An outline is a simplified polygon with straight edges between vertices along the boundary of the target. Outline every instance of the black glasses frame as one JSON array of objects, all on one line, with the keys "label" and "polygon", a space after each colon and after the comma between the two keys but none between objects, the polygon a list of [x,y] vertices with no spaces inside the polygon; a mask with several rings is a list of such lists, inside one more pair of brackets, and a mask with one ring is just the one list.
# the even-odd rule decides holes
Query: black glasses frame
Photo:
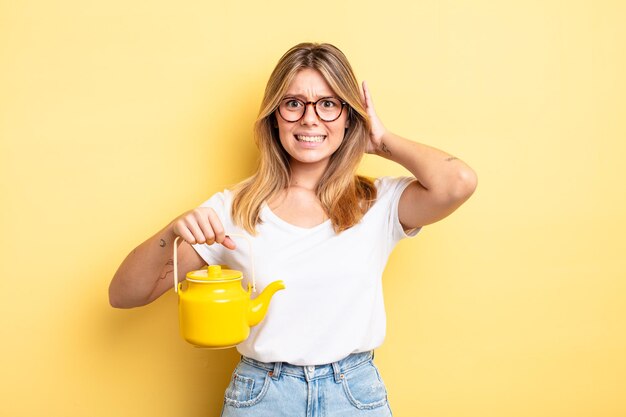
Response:
[{"label": "black glasses frame", "polygon": [[[294,123],[299,121],[303,118],[306,113],[306,108],[309,104],[313,105],[314,112],[319,119],[324,122],[332,122],[338,119],[342,115],[344,106],[347,106],[347,103],[338,99],[337,97],[327,96],[329,97],[323,97],[314,102],[312,101],[304,101],[295,97],[287,97],[281,100],[281,105],[284,100],[294,100],[298,101],[304,105],[304,109],[301,116],[295,120],[287,120],[280,112],[280,104],[277,110],[277,112],[283,120],[289,123]],[[317,103],[323,100],[330,99],[334,99],[339,100],[341,104],[341,108],[339,113],[337,117],[333,119],[327,120],[320,116],[317,110]]]}]

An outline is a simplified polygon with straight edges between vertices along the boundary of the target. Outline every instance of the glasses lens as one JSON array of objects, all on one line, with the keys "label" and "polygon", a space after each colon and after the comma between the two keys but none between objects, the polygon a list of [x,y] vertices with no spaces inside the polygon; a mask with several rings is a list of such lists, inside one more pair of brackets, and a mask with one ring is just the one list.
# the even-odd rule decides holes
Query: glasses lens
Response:
[{"label": "glasses lens", "polygon": [[284,100],[280,103],[279,110],[280,116],[285,120],[289,122],[294,122],[300,119],[304,113],[305,105],[302,101],[293,98],[289,98]]},{"label": "glasses lens", "polygon": [[338,118],[342,110],[342,104],[338,99],[334,98],[324,98],[319,100],[316,104],[316,111],[318,115],[322,120],[327,121],[332,121]]}]

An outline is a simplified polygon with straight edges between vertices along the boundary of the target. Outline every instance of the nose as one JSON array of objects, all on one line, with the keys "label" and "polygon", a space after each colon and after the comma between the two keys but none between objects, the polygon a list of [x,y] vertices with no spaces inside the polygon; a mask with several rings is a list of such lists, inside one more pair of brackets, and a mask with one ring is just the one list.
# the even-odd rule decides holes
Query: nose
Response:
[{"label": "nose", "polygon": [[304,113],[300,122],[304,125],[318,124],[319,120],[319,119],[315,110],[315,104],[313,103],[306,103],[305,106]]}]

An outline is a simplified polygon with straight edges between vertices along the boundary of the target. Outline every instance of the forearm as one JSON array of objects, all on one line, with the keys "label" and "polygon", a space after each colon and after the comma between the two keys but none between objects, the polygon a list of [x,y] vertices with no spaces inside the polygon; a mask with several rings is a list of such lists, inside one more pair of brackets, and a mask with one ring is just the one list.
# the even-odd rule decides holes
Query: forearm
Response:
[{"label": "forearm", "polygon": [[476,181],[475,173],[469,166],[459,159],[435,148],[406,139],[387,131],[383,135],[381,143],[376,150],[376,154],[399,164],[406,168],[429,193],[437,194],[443,197],[456,197],[460,198],[473,191]]},{"label": "forearm", "polygon": [[182,214],[156,234],[140,245],[127,256],[118,269],[109,287],[109,299],[112,307],[127,308],[148,304],[174,286],[173,273],[173,250],[176,237],[180,236],[177,258],[178,275],[183,279],[188,271],[199,269],[205,264],[204,259],[190,246],[196,243],[212,245],[218,243],[229,249],[235,249],[236,245],[230,238],[225,235],[224,228],[219,218],[213,209],[209,207],[198,207]]},{"label": "forearm", "polygon": [[176,237],[170,224],[134,249],[124,260],[118,269],[111,282],[109,289],[109,298],[112,306],[120,308],[126,308],[144,305],[151,301],[151,296],[160,282],[167,277],[165,275],[173,271],[172,255],[174,241]]}]

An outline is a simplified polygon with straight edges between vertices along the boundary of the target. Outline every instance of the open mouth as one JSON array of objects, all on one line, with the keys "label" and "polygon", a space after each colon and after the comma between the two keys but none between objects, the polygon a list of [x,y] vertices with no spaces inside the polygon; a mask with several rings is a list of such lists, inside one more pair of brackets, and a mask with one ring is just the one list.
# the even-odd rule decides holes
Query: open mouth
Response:
[{"label": "open mouth", "polygon": [[326,137],[325,135],[311,136],[299,135],[295,135],[296,139],[300,142],[313,143],[321,143]]}]

